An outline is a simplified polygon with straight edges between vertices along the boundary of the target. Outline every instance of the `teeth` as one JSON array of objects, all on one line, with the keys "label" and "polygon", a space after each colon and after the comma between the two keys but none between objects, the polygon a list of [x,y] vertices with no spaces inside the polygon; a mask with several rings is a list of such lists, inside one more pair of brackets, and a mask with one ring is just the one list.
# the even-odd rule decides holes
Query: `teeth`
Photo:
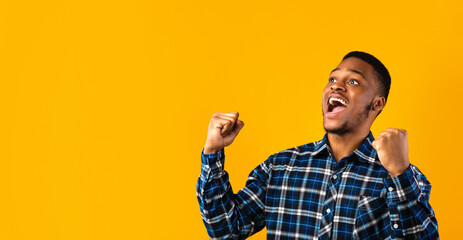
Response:
[{"label": "teeth", "polygon": [[329,104],[331,104],[332,106],[333,102],[333,101],[337,101],[341,103],[345,106],[347,106],[346,102],[341,99],[337,98],[330,98],[329,100]]}]

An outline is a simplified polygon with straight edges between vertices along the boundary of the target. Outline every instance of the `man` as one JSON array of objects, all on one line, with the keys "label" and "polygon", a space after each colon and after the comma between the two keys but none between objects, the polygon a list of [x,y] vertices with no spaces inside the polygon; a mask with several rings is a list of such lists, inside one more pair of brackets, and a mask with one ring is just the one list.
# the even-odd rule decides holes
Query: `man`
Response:
[{"label": "man", "polygon": [[331,73],[323,94],[322,108],[325,132],[322,140],[285,150],[274,154],[252,171],[244,188],[234,195],[224,168],[224,147],[230,145],[243,127],[245,123],[238,119],[238,113],[215,113],[210,122],[207,139],[202,155],[202,169],[197,185],[197,194],[203,220],[211,239],[244,239],[266,227],[268,239],[438,239],[438,224],[429,201],[431,185],[417,167],[408,162],[408,138],[406,130],[389,128],[375,139],[370,130],[372,123],[385,106],[390,86],[390,75],[382,63],[368,52],[349,52]]}]

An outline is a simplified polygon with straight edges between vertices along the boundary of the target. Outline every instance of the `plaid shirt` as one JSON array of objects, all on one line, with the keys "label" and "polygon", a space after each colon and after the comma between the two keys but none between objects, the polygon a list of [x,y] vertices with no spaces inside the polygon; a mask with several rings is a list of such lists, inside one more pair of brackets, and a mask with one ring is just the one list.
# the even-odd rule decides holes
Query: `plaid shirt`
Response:
[{"label": "plaid shirt", "polygon": [[244,239],[266,227],[268,239],[438,239],[438,227],[434,212],[429,203],[431,185],[417,167],[411,165],[402,175],[392,178],[381,164],[371,143],[374,139],[371,131],[359,148],[336,163],[328,143],[327,132],[322,140],[285,150],[274,154],[252,171],[244,188],[234,194],[228,179],[228,174],[224,169],[224,149],[214,154],[201,154],[202,164],[201,173],[197,183],[197,195],[203,220],[211,239]]}]

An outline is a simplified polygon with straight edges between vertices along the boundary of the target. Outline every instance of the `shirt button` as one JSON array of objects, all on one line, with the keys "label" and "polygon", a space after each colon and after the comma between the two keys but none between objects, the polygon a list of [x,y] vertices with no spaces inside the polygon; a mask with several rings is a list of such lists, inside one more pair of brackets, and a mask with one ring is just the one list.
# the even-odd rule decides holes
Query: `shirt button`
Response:
[{"label": "shirt button", "polygon": [[325,211],[328,213],[332,212],[331,211],[329,208]]},{"label": "shirt button", "polygon": [[333,175],[332,177],[335,181],[337,179],[337,175]]},{"label": "shirt button", "polygon": [[389,187],[388,189],[391,193],[394,189],[393,187]]},{"label": "shirt button", "polygon": [[397,223],[396,223],[392,226],[396,229],[399,227]]}]

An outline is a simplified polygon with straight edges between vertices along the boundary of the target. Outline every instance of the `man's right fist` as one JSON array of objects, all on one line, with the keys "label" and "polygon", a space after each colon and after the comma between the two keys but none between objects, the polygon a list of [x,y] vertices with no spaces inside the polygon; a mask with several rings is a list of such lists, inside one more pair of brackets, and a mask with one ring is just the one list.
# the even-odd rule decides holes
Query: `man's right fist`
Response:
[{"label": "man's right fist", "polygon": [[214,113],[211,119],[208,130],[208,134],[204,150],[204,154],[211,154],[215,153],[219,151],[223,148],[230,145],[243,127],[244,127],[244,122],[238,119],[239,113],[235,112],[223,113],[218,112]]}]

